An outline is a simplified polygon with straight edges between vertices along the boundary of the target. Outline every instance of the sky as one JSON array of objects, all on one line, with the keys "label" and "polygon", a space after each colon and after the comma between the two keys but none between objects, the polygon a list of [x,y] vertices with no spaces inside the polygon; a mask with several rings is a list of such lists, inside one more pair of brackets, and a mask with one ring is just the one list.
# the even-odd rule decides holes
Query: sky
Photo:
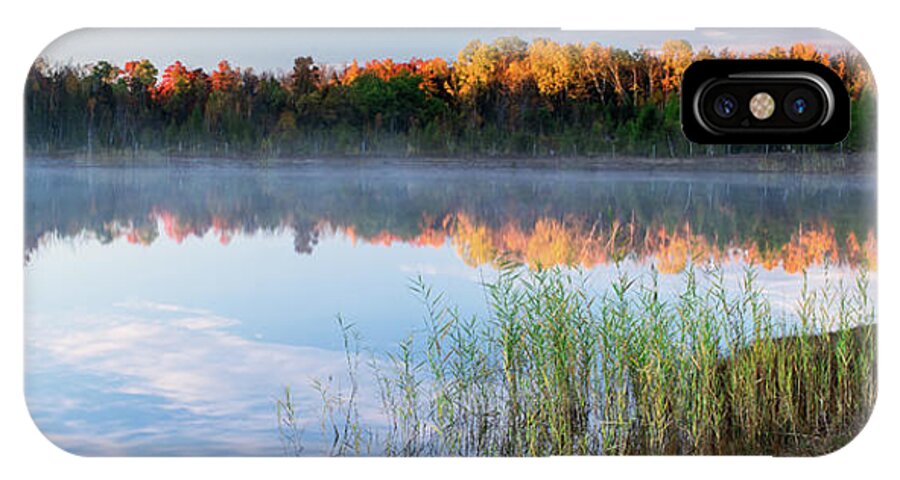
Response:
[{"label": "sky", "polygon": [[726,47],[735,51],[756,51],[776,45],[787,46],[797,42],[810,42],[827,51],[837,51],[852,48],[843,38],[822,29],[704,29],[673,31],[580,31],[545,28],[501,29],[460,29],[81,29],[65,34],[47,46],[40,55],[51,64],[87,64],[104,59],[118,65],[130,60],[147,58],[160,68],[179,60],[192,68],[213,69],[220,60],[227,59],[235,66],[252,67],[258,71],[288,71],[297,56],[311,56],[320,64],[344,65],[355,59],[364,62],[371,59],[391,57],[396,60],[439,57],[451,59],[472,39],[488,42],[502,36],[517,36],[525,40],[548,38],[565,43],[582,43],[597,42],[629,49],[658,48],[665,39],[686,39],[697,49],[707,46],[716,51]]}]

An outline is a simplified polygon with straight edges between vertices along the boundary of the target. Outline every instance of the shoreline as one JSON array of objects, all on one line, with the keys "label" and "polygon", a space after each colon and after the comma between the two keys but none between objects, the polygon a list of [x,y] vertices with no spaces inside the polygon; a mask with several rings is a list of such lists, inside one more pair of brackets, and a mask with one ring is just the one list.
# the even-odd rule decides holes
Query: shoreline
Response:
[{"label": "shoreline", "polygon": [[[105,152],[89,155],[82,153],[49,153],[26,152],[25,161],[69,162],[79,166],[162,166],[193,164],[264,167],[295,166],[376,167],[432,167],[455,168],[594,171],[698,172],[868,175],[875,176],[877,164],[874,155],[862,153],[841,154],[816,152],[807,154],[791,153],[772,153],[767,155],[745,153],[726,156],[662,157],[627,156],[605,157],[576,157],[570,156],[548,157],[471,157],[467,156],[447,157],[374,155],[368,156],[304,156],[292,157],[278,156],[270,158],[255,156],[195,154],[168,154],[160,152]],[[842,168],[834,168],[819,163],[833,163],[836,159],[844,163]]]}]

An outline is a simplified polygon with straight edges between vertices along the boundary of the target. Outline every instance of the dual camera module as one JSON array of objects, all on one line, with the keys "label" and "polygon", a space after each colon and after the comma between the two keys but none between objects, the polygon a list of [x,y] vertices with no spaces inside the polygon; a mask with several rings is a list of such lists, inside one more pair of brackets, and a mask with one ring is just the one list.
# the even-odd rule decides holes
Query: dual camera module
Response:
[{"label": "dual camera module", "polygon": [[748,102],[741,102],[731,93],[722,93],[713,100],[712,108],[717,116],[725,120],[732,118],[743,108],[739,105],[744,103],[748,111],[756,120],[764,121],[773,117],[779,104],[786,118],[799,125],[806,124],[817,117],[819,101],[818,96],[811,90],[804,88],[798,88],[786,94],[780,103],[769,91],[761,91],[753,95]]},{"label": "dual camera module", "polygon": [[691,140],[701,143],[834,143],[841,141],[849,130],[849,97],[840,79],[828,68],[812,62],[777,60],[712,60],[694,63],[685,73],[682,88],[682,121],[685,133]]},{"label": "dual camera module", "polygon": [[699,101],[700,113],[712,111],[714,118],[700,117],[709,127],[725,130],[729,128],[792,128],[796,129],[812,127],[824,120],[821,115],[828,111],[819,107],[827,102],[828,96],[820,84],[803,77],[786,78],[746,80],[734,79],[719,82],[708,87],[708,92],[701,92]]}]

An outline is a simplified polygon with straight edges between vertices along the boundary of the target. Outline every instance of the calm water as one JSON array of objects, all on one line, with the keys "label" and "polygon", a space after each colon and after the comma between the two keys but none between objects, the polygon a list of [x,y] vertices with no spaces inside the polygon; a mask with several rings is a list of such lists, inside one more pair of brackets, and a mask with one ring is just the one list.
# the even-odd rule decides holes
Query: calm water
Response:
[{"label": "calm water", "polygon": [[[874,178],[860,177],[687,173],[525,171],[418,168],[243,167],[236,165],[177,164],[166,167],[73,167],[35,160],[27,163],[25,246],[26,304],[26,397],[37,424],[54,442],[73,452],[91,454],[281,454],[275,418],[275,398],[290,384],[304,410],[318,412],[317,394],[308,387],[313,379],[341,378],[342,364],[337,314],[356,324],[365,346],[375,352],[387,350],[421,326],[423,306],[408,289],[411,279],[419,275],[468,313],[484,313],[486,301],[478,283],[494,275],[492,260],[502,253],[533,266],[565,265],[585,270],[599,292],[619,267],[643,276],[652,266],[661,272],[662,289],[675,289],[686,264],[721,262],[735,288],[743,266],[754,263],[775,308],[789,318],[805,268],[812,284],[848,277],[861,261],[876,261]],[[374,391],[363,384],[362,415],[374,424],[380,417]],[[311,415],[306,421],[309,453],[315,453],[318,419]]]}]

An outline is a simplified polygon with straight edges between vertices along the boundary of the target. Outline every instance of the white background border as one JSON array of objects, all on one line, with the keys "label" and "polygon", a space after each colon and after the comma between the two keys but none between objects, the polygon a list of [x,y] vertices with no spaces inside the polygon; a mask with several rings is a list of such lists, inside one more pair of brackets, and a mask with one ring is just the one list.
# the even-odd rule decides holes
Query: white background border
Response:
[{"label": "white background border", "polygon": [[[346,0],[310,3],[276,0],[229,2],[223,0],[201,4],[167,0],[127,1],[7,2],[3,7],[1,31],[4,73],[0,78],[2,152],[0,159],[0,207],[4,229],[0,238],[0,310],[0,367],[2,371],[0,421],[2,468],[4,478],[225,478],[464,478],[547,478],[563,480],[593,477],[624,478],[752,478],[765,480],[787,478],[873,478],[896,475],[898,416],[898,298],[892,294],[900,285],[897,254],[892,247],[898,244],[897,212],[900,175],[898,144],[892,132],[900,131],[896,112],[900,112],[896,28],[896,16],[891,1],[791,2],[787,0],[707,1],[669,0],[496,2],[467,0],[369,1]],[[879,86],[879,314],[879,400],[869,424],[855,441],[836,453],[816,459],[724,458],[580,458],[512,459],[85,459],[63,452],[44,439],[28,417],[23,394],[22,346],[23,277],[22,260],[23,191],[22,158],[22,89],[29,64],[48,43],[65,32],[82,27],[556,27],[601,30],[673,30],[700,27],[822,27],[845,36],[867,57]]]}]

